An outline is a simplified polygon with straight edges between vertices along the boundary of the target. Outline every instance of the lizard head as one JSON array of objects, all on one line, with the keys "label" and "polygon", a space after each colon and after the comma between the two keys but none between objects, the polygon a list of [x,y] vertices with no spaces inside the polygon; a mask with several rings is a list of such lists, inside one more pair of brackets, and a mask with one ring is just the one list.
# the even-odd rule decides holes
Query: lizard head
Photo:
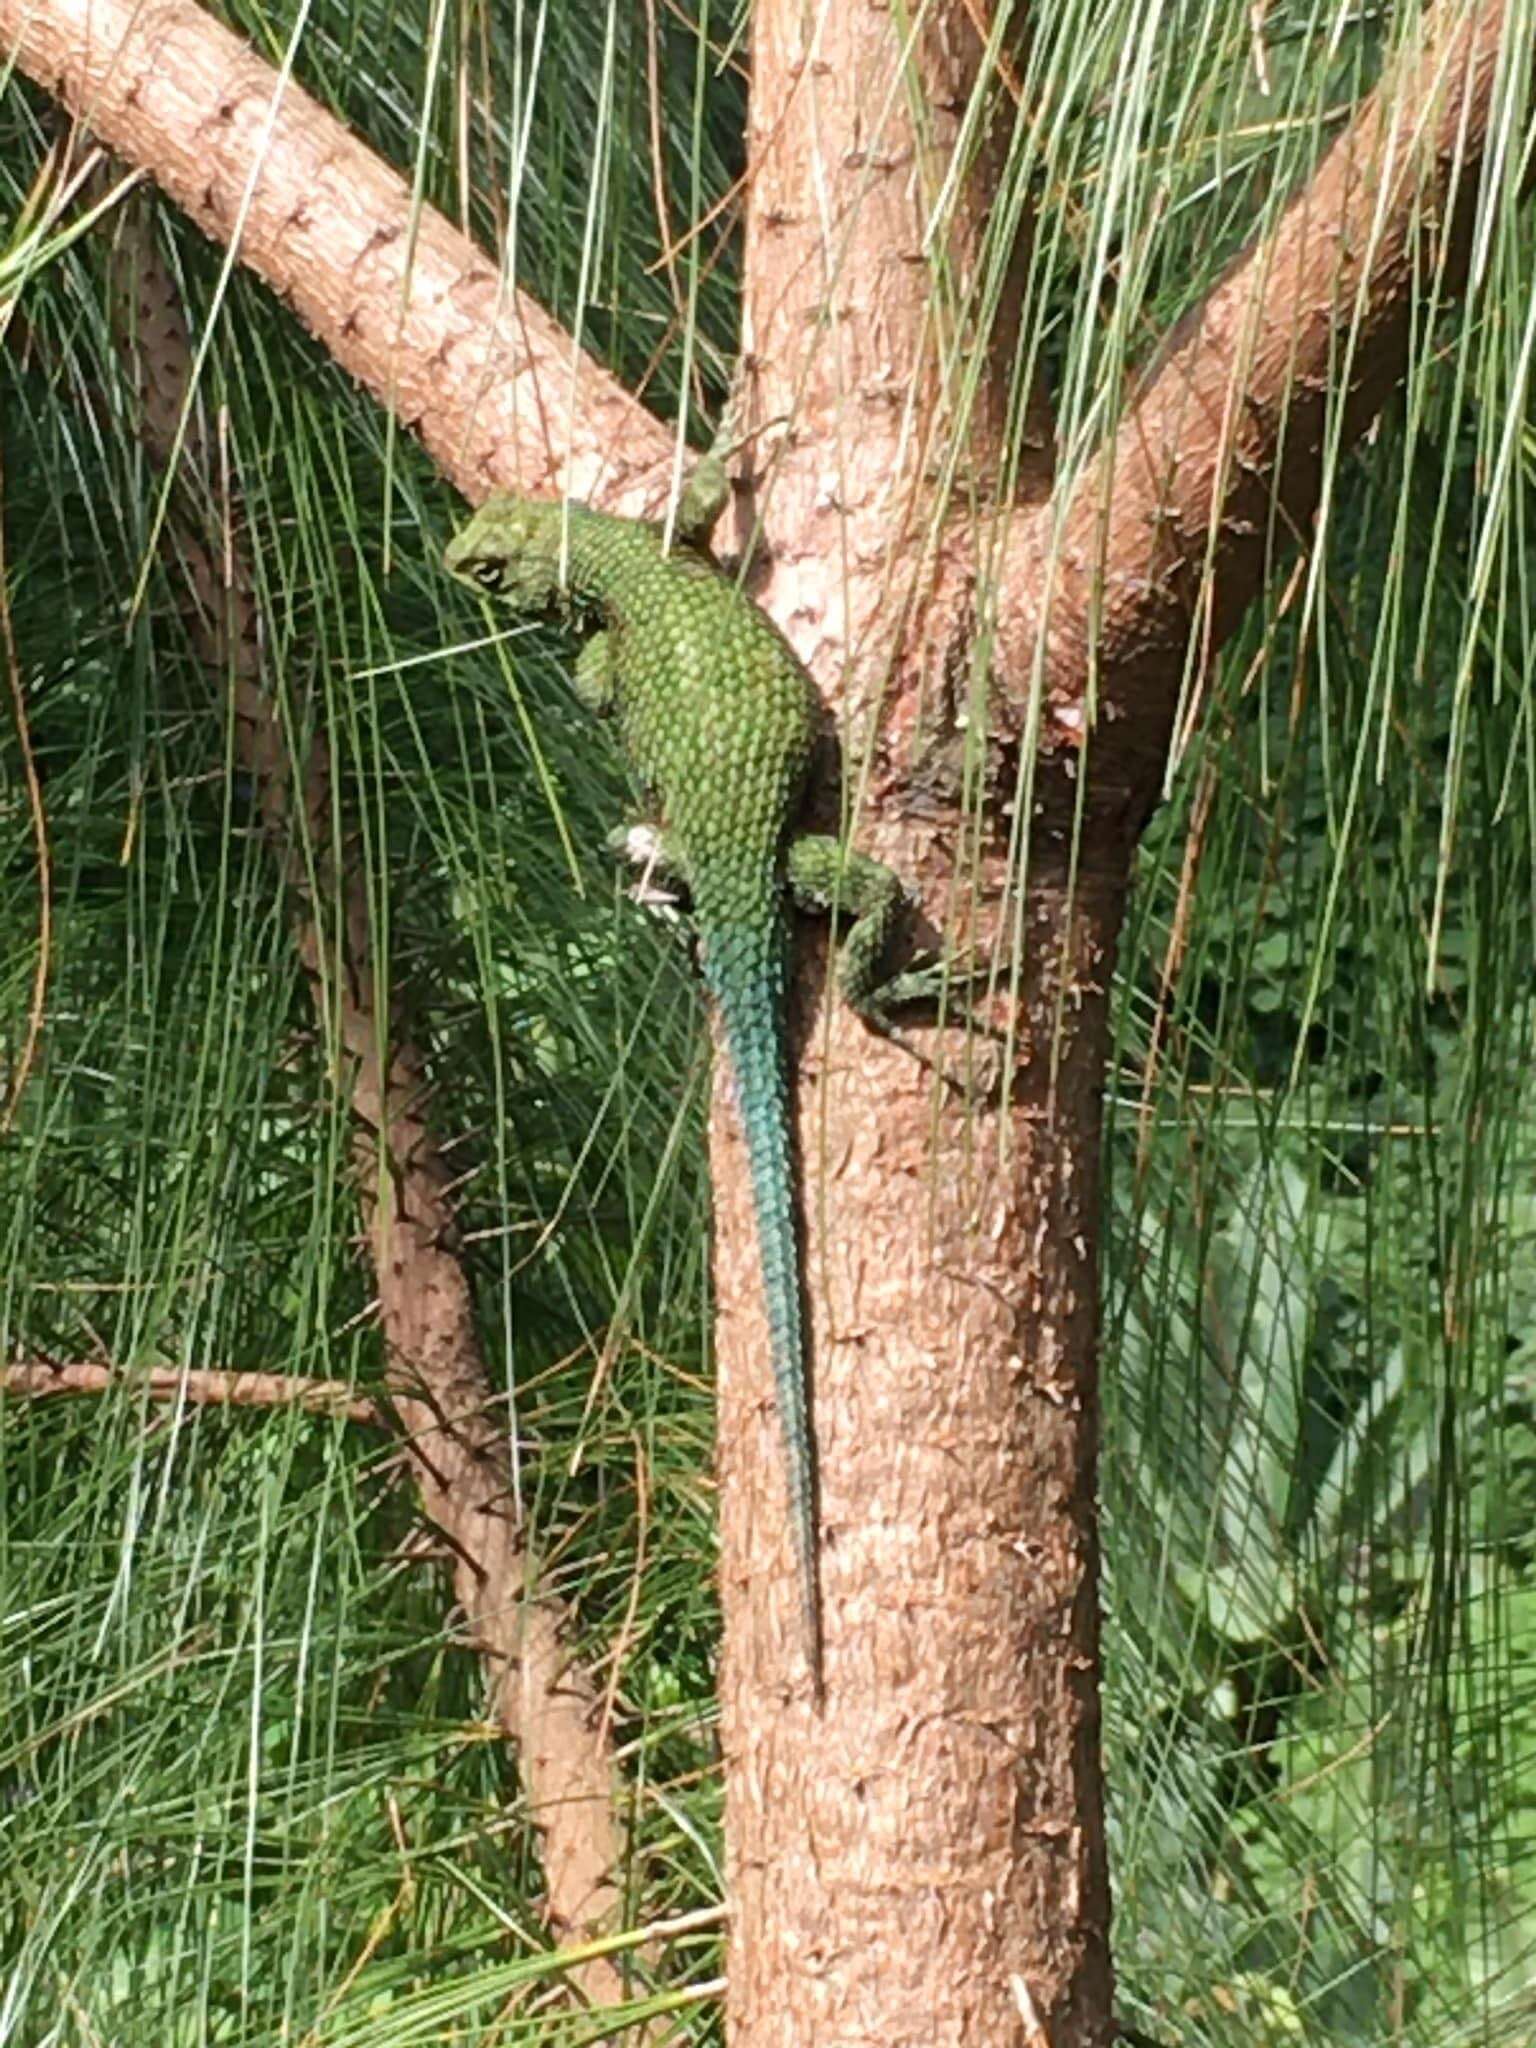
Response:
[{"label": "lizard head", "polygon": [[567,609],[569,601],[563,570],[564,508],[559,501],[537,502],[506,495],[489,498],[465,527],[452,538],[444,554],[444,565],[448,572],[472,588],[502,599],[519,611],[534,614]]}]

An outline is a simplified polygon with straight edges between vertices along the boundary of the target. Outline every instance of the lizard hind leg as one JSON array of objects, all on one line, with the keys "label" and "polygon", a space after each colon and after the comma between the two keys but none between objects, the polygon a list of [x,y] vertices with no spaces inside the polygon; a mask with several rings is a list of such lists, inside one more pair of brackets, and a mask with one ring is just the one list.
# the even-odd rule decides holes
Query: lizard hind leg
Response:
[{"label": "lizard hind leg", "polygon": [[965,1015],[963,991],[979,973],[947,956],[919,959],[911,969],[895,975],[883,975],[884,960],[910,899],[898,875],[885,864],[852,849],[830,836],[806,834],[792,840],[786,855],[786,876],[792,898],[799,909],[820,914],[835,913],[853,919],[839,945],[838,980],[840,994],[853,1010],[877,1029],[888,1030],[891,1012],[911,1005],[947,1003],[952,1014]]},{"label": "lizard hind leg", "polygon": [[792,840],[786,854],[786,880],[798,908],[818,914],[837,913],[852,920],[839,945],[838,986],[843,999],[868,1026],[895,1044],[963,1095],[971,1090],[892,1022],[892,1012],[914,1005],[938,1006],[952,1023],[982,1021],[974,1017],[965,993],[972,984],[989,978],[986,966],[969,966],[947,955],[919,959],[910,969],[895,975],[882,975],[885,958],[909,899],[896,871],[830,836],[806,834]]},{"label": "lizard hind leg", "polygon": [[837,951],[839,992],[854,1011],[880,1025],[890,1005],[880,973],[907,899],[904,888],[894,870],[826,835],[805,834],[792,839],[786,853],[786,879],[796,907],[820,915],[839,914],[852,919]]}]

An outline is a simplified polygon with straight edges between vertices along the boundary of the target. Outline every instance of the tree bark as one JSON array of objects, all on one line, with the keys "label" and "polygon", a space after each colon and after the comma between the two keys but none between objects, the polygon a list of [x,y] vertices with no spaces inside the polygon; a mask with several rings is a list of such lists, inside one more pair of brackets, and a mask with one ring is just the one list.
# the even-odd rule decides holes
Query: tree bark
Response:
[{"label": "tree bark", "polygon": [[[729,2005],[737,2042],[942,2048],[1031,2041],[1029,2014],[1048,2024],[1052,2043],[1095,2044],[1110,2039],[1108,1907],[1100,1770],[1094,1483],[1099,1090],[1123,872],[1031,889],[1020,1081],[1004,1108],[938,1111],[927,1075],[838,1015],[815,1014],[804,1021],[798,1131],[807,1169],[826,1633],[826,1705],[820,1714],[789,1678],[797,1658],[789,1557],[737,1139],[718,1119],[722,1582],[727,1625],[723,1697],[734,1936]],[[1061,1005],[1072,1020],[1054,1075],[1049,1054]],[[1003,878],[995,861],[983,880],[994,898]]]},{"label": "tree bark", "polygon": [[163,1366],[124,1369],[99,1361],[31,1359],[0,1365],[0,1389],[9,1395],[34,1399],[93,1396],[126,1391],[139,1397],[171,1405],[235,1408],[295,1408],[372,1427],[388,1427],[390,1418],[379,1403],[348,1382],[317,1380],[282,1372]]},{"label": "tree bark", "polygon": [[[1166,777],[1175,724],[1186,738],[1198,714],[1201,681],[1279,559],[1312,542],[1330,443],[1352,447],[1404,376],[1412,343],[1466,287],[1477,226],[1490,220],[1523,168],[1519,131],[1529,109],[1530,59],[1509,35],[1505,0],[1463,8],[1447,3],[1425,11],[1420,33],[1369,96],[1271,232],[1248,243],[1212,291],[1177,325],[1144,373],[1124,421],[1072,486],[1067,500],[1020,521],[1004,548],[997,619],[999,667],[1004,677],[1040,678],[1046,752],[1081,747],[1090,681],[1098,702],[1095,780],[1117,782],[1134,801],[1154,802]],[[1026,700],[1017,696],[1000,719],[1018,730]]]},{"label": "tree bark", "polygon": [[[1016,1076],[1002,1104],[944,1094],[906,1052],[813,998],[799,1020],[798,1141],[804,1168],[825,1621],[825,1705],[815,1707],[797,1657],[792,1563],[739,1139],[726,1112],[715,1117],[727,1838],[736,1911],[729,1997],[732,2039],[755,2048],[991,2048],[1043,2040],[1089,2048],[1110,2040],[1112,2000],[1099,1748],[1095,1347],[1099,1129],[1107,998],[1127,869],[1125,843],[1095,846],[1072,885],[1065,860],[1038,861],[1029,878]],[[952,902],[969,895],[978,938],[995,937],[1011,886],[1006,845],[949,810],[938,823],[916,814],[908,767],[925,723],[942,729],[973,637],[971,540],[956,527],[933,546],[934,475],[960,454],[966,480],[991,497],[1002,474],[1018,279],[1005,277],[995,332],[958,333],[934,302],[940,266],[960,304],[977,274],[1002,146],[986,123],[931,257],[924,253],[972,96],[987,93],[980,43],[961,4],[937,12],[908,55],[886,9],[759,0],[755,12],[744,330],[759,473],[744,510],[765,516],[773,564],[760,594],[835,698],[853,754],[876,732],[872,806],[857,835],[918,886],[933,925],[953,928]],[[951,364],[959,347],[974,348],[983,368],[969,412],[956,411]],[[936,1055],[962,1069],[967,1046],[956,1032]],[[827,980],[820,952],[801,979],[809,993]]]}]

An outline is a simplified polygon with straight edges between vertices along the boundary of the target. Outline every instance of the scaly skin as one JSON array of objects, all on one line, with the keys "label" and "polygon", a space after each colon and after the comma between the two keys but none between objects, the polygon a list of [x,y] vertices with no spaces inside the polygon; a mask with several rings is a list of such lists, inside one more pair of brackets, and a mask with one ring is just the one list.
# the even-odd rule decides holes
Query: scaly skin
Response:
[{"label": "scaly skin", "polygon": [[821,1636],[816,1544],[816,1477],[810,1419],[784,1024],[787,981],[786,884],[805,905],[857,914],[841,955],[840,987],[857,1009],[878,1024],[888,1003],[929,992],[921,976],[875,989],[879,961],[903,899],[892,872],[825,837],[789,835],[812,750],[818,704],[810,678],[773,624],[705,555],[680,542],[664,553],[660,528],[558,503],[499,496],[488,502],[448,546],[444,564],[457,578],[526,612],[598,629],[577,661],[576,688],[589,709],[615,713],[630,761],[661,808],[663,859],[690,889],[707,985],[720,1014],[748,1153],[777,1397],[788,1455],[788,1485],[812,1686],[821,1691]]}]

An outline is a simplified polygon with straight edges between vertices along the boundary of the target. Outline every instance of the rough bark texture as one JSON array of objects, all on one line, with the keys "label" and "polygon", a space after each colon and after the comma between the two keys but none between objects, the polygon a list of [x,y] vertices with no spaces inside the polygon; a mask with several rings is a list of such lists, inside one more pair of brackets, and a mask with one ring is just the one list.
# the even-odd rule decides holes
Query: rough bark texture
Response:
[{"label": "rough bark texture", "polygon": [[[802,1143],[822,1477],[828,1697],[822,1717],[794,1689],[792,1576],[743,1163],[723,1091],[716,1120],[728,1823],[735,1910],[730,2013],[741,2047],[1101,2048],[1111,2036],[1107,1909],[1098,1786],[1093,1468],[1098,1116],[1106,990],[1132,842],[1160,787],[1190,646],[1198,676],[1274,559],[1315,515],[1321,439],[1341,333],[1353,332],[1344,430],[1356,433],[1403,370],[1415,277],[1461,282],[1471,193],[1486,150],[1504,5],[1432,10],[1422,48],[1386,81],[1286,215],[1174,336],[1101,461],[1076,483],[1060,549],[1048,543],[1059,508],[1014,514],[1002,560],[994,686],[1002,737],[1015,738],[1034,677],[1049,697],[1022,940],[1018,1083],[1005,1106],[938,1100],[922,1071],[810,996],[800,1018]],[[875,733],[867,843],[917,879],[932,921],[948,923],[957,875],[987,938],[1008,887],[999,846],[917,799],[908,770],[918,743],[966,673],[975,553],[955,525],[930,538],[931,482],[956,432],[981,490],[997,475],[1004,353],[987,358],[974,417],[946,416],[925,207],[942,185],[977,65],[974,0],[931,11],[899,82],[899,19],[873,0],[823,7],[757,0],[744,345],[754,426],[793,415],[757,440],[738,511],[764,515],[773,565],[760,594],[837,703],[858,750]],[[436,222],[426,288],[412,288],[407,364],[386,345],[401,304],[403,191],[329,124],[322,145],[290,88],[243,247],[353,369],[391,396],[472,497],[493,483],[547,489],[561,473],[612,510],[656,502],[666,437],[584,373],[576,418],[563,411],[569,355],[546,331],[518,357],[516,417],[478,411],[493,360],[494,279]],[[90,0],[94,55],[85,46],[86,0],[0,0],[0,41],[102,125],[215,233],[228,233],[269,85],[225,37],[217,64],[178,40],[175,89],[147,54],[191,33],[188,6]],[[984,130],[945,228],[945,256],[962,282],[974,265],[998,158]],[[1091,773],[1074,888],[1066,881],[1078,773]],[[1107,711],[1083,756],[1090,683]],[[824,985],[817,953],[801,987]]]},{"label": "rough bark texture", "polygon": [[[1032,961],[1021,1026],[1034,1051],[1004,1112],[942,1110],[936,1144],[930,1078],[839,1020],[816,1017],[807,1030],[798,1126],[812,1192],[818,1450],[821,1458],[827,1697],[822,1715],[785,1690],[795,1636],[788,1547],[763,1538],[784,1525],[736,1142],[725,1123],[716,1142],[720,1197],[722,1575],[728,1626],[723,1696],[735,1937],[730,1999],[738,2042],[938,2048],[1031,2042],[1027,2013],[1047,2019],[1053,2043],[1094,2044],[1109,2039],[1108,1904],[1098,1766],[1098,1638],[1093,1490],[1099,1098],[1106,1002],[1122,888],[1119,875],[1068,896],[1060,886],[1031,893]],[[1048,1050],[1061,997],[1073,1021],[1067,1055],[1052,1085]]]},{"label": "rough bark texture", "polygon": [[[1099,1112],[1107,997],[1128,849],[1094,848],[1073,896],[1061,864],[1030,877],[1017,1085],[1005,1106],[936,1098],[932,1076],[831,1005],[804,1022],[797,1117],[807,1191],[826,1650],[825,1709],[793,1692],[793,1583],[740,1158],[729,1116],[717,1117],[721,1517],[726,1638],[722,1694],[735,1943],[729,1993],[733,2040],[759,2048],[998,2048],[1040,2040],[1089,2048],[1110,2039],[1111,1984],[1100,1780],[1094,1471]],[[944,335],[923,242],[979,68],[980,45],[958,7],[931,21],[902,84],[893,17],[875,4],[806,11],[790,0],[755,6],[746,330],[757,420],[792,419],[763,437],[752,510],[766,515],[773,565],[761,594],[822,681],[837,680],[845,733],[880,729],[879,810],[860,837],[917,883],[937,925],[965,875],[982,936],[996,923],[1008,878],[1001,849],[966,847],[958,816],[936,825],[907,816],[906,756],[921,723],[941,722],[969,641],[972,558],[962,535],[928,544],[931,481],[958,433],[980,488],[1000,471],[1012,316],[1009,306],[969,421],[945,412]],[[974,272],[996,165],[984,146],[949,221],[942,251],[961,296]],[[926,109],[923,134],[908,124],[909,94]],[[1060,1008],[1071,1020],[1052,1064]]]},{"label": "rough bark texture", "polygon": [[[1056,505],[1013,519],[993,680],[1000,736],[1019,731],[1039,657],[1049,698],[1022,917],[1018,1077],[1004,1110],[961,1108],[839,1014],[817,1021],[802,1049],[799,1135],[807,1172],[826,1627],[826,1711],[784,1695],[794,1608],[740,1165],[727,1117],[717,1118],[728,1837],[737,1907],[730,2011],[739,2044],[1097,2048],[1113,2036],[1099,1768],[1093,1476],[1097,1181],[1105,996],[1133,841],[1160,792],[1187,656],[1197,677],[1317,505],[1329,407],[1356,433],[1403,372],[1415,284],[1460,285],[1502,29],[1497,5],[1444,27],[1374,95],[1270,238],[1249,251],[1165,351],[1118,435],[1076,490],[1055,552]],[[774,566],[760,594],[837,697],[847,732],[877,731],[869,843],[918,881],[933,922],[950,925],[962,821],[916,824],[908,759],[965,660],[972,561],[962,520],[925,551],[927,481],[946,453],[930,275],[921,255],[977,48],[954,12],[926,17],[907,92],[892,87],[900,38],[878,4],[806,12],[791,0],[758,0],[745,333],[757,422],[793,417],[755,446],[766,469],[746,507],[765,516]],[[971,269],[991,184],[984,150],[946,225],[945,257],[962,280]],[[990,938],[1007,878],[983,848],[974,911]],[[984,436],[1000,407],[984,388],[970,458],[979,481],[995,466]],[[1093,684],[1106,711],[1085,754],[1085,699]],[[1343,329],[1353,333],[1348,389],[1336,388]],[[927,112],[922,135],[905,125],[913,99]]]},{"label": "rough bark texture", "polygon": [[124,158],[146,167],[164,192],[216,241],[238,241],[240,257],[282,297],[336,358],[419,436],[446,476],[474,501],[499,485],[601,498],[611,509],[645,513],[664,499],[670,478],[673,438],[613,378],[574,348],[568,335],[438,212],[424,208],[412,233],[409,183],[305,93],[189,0],[0,0],[0,46]]}]

